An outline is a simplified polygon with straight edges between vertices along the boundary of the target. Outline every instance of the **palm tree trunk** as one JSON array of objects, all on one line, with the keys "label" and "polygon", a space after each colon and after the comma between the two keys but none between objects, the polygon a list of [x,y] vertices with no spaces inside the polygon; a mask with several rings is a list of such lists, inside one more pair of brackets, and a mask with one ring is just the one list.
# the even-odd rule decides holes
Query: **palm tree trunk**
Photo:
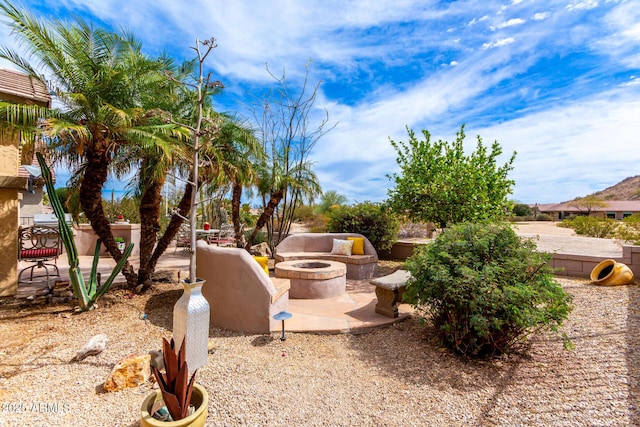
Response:
[{"label": "palm tree trunk", "polygon": [[[154,180],[146,186],[141,198],[139,210],[140,214],[141,227],[140,246],[140,267],[138,271],[138,284],[142,284],[148,287],[151,285],[146,283],[151,279],[154,269],[149,270],[149,263],[157,238],[157,234],[160,230],[160,208],[162,200],[162,190],[164,183],[164,176]],[[145,168],[144,161],[142,167]]]},{"label": "palm tree trunk", "polygon": [[284,196],[284,190],[277,190],[271,194],[269,201],[267,205],[258,220],[254,229],[245,246],[245,248],[247,251],[252,247],[254,241],[257,234],[265,225],[272,216],[276,208]]},{"label": "palm tree trunk", "polygon": [[234,182],[232,192],[232,220],[234,227],[234,233],[237,247],[244,247],[244,237],[242,234],[240,219],[240,209],[242,193],[243,188],[241,184]]},{"label": "palm tree trunk", "polygon": [[[94,231],[113,259],[117,262],[122,258],[122,254],[118,248],[112,233],[110,223],[104,212],[102,202],[102,190],[107,178],[109,161],[107,155],[106,144],[104,140],[97,140],[98,132],[94,132],[94,143],[86,151],[86,170],[79,189],[81,206]],[[137,279],[133,266],[127,261],[123,267],[122,272],[126,278],[128,287],[135,287]]]},{"label": "palm tree trunk", "polygon": [[[177,207],[178,213],[179,215],[174,214],[171,219],[163,235],[158,241],[154,250],[146,266],[144,266],[146,272],[151,276],[155,270],[159,257],[165,252],[171,242],[175,237],[184,221],[183,217],[187,217],[190,212],[190,206],[192,190],[192,185],[186,182],[183,195]],[[141,283],[143,286],[142,290],[147,290],[150,286],[150,282],[145,283]],[[192,181],[191,176],[188,181]]]}]

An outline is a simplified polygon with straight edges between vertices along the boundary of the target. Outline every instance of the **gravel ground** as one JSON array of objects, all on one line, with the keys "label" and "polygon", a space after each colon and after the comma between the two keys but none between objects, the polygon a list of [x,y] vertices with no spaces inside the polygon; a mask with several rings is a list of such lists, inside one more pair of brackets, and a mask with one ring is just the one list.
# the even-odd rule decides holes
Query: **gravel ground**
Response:
[{"label": "gravel ground", "polygon": [[[564,328],[575,344],[574,351],[564,351],[561,338],[550,334],[532,336],[528,352],[491,361],[462,360],[440,347],[432,334],[413,319],[362,335],[329,335],[289,334],[285,343],[272,336],[234,334],[213,327],[210,332],[215,348],[207,366],[198,371],[197,380],[208,390],[210,401],[207,425],[214,426],[618,426],[639,425],[639,369],[640,293],[637,286],[606,288],[595,287],[582,279],[557,279],[575,297],[575,308]],[[0,306],[0,426],[138,426],[140,405],[153,384],[107,394],[102,385],[114,364],[124,356],[160,348],[161,338],[170,336],[172,306],[182,292],[169,284],[160,284],[149,294],[133,297],[118,289],[106,295],[97,311],[74,315],[70,306]],[[78,363],[70,362],[77,350],[98,332],[109,335],[107,350]],[[141,320],[141,313],[147,313],[148,319]]]}]

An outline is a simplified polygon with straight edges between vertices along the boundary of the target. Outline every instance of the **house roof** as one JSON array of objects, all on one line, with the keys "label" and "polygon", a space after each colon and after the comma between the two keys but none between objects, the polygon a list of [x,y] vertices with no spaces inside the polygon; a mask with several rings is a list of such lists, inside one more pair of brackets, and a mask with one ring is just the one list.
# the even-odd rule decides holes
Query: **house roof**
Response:
[{"label": "house roof", "polygon": [[[636,200],[631,201],[602,201],[607,205],[603,206],[595,206],[591,208],[591,212],[640,212],[640,201]],[[570,204],[573,202],[563,202],[565,203],[537,205],[540,212],[583,212],[588,210],[584,207],[579,208]]]},{"label": "house roof", "polygon": [[20,102],[35,103],[42,106],[51,106],[51,97],[46,87],[41,80],[40,80],[17,71],[0,68],[0,99]]},{"label": "house roof", "polygon": [[[18,170],[18,177],[27,178],[33,177],[37,178],[41,177],[41,170],[37,159],[34,155],[31,165],[21,165]],[[55,173],[53,169],[51,169],[51,173],[53,182],[54,184],[56,181]],[[46,164],[49,164],[48,160]]]}]

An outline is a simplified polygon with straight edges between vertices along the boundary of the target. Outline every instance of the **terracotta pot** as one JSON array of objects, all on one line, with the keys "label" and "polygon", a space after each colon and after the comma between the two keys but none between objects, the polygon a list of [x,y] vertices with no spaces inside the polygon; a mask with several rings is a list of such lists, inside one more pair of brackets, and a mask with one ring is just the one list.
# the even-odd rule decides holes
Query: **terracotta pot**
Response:
[{"label": "terracotta pot", "polygon": [[194,384],[192,395],[191,402],[196,408],[193,414],[183,419],[169,422],[158,420],[152,417],[151,411],[155,401],[162,399],[162,394],[160,390],[155,391],[147,396],[144,401],[141,408],[141,427],[184,427],[188,426],[195,427],[204,427],[208,411],[208,394],[206,390],[198,384]]},{"label": "terracotta pot", "polygon": [[590,278],[595,284],[607,286],[624,285],[632,284],[634,281],[634,275],[630,268],[626,265],[622,263],[618,263],[612,259],[606,259],[595,266],[590,275]]}]

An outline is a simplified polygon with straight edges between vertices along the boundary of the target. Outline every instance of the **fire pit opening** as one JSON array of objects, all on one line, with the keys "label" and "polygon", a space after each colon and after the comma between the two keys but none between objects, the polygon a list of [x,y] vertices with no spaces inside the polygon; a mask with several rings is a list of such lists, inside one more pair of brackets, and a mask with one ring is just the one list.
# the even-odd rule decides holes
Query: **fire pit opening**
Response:
[{"label": "fire pit opening", "polygon": [[330,264],[321,262],[307,262],[303,263],[298,263],[293,265],[293,267],[297,268],[310,269],[327,268],[331,266]]}]

